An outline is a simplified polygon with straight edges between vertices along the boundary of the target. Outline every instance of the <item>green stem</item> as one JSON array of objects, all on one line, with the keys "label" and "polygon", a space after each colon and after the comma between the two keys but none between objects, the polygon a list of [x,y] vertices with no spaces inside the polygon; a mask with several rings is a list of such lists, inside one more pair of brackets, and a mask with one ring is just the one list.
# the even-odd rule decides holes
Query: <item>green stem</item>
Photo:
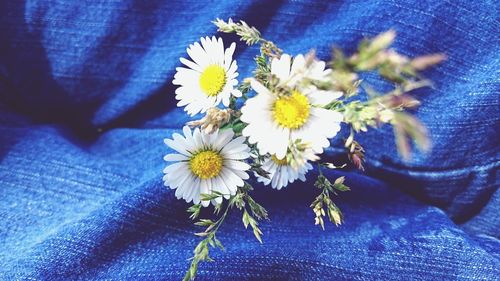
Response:
[{"label": "green stem", "polygon": [[217,220],[216,225],[216,226],[213,230],[212,232],[215,236],[215,234],[226,217],[230,208],[230,204],[228,204],[223,214],[219,220]]},{"label": "green stem", "polygon": [[318,163],[318,171],[320,176],[324,176],[321,168],[321,163]]},{"label": "green stem", "polygon": [[[206,238],[199,242],[198,246],[197,247],[202,244],[209,244],[209,243],[212,239],[216,239],[215,236],[218,230],[222,224],[226,217],[232,204],[228,204],[223,214],[215,223],[215,227],[209,231],[209,233],[206,237]],[[184,277],[183,281],[185,281],[194,280],[199,262],[205,260],[196,255],[196,250],[195,252],[195,256],[194,256],[189,268]],[[207,247],[207,254],[208,252],[208,245],[204,245]],[[208,260],[210,260],[209,257]]]}]

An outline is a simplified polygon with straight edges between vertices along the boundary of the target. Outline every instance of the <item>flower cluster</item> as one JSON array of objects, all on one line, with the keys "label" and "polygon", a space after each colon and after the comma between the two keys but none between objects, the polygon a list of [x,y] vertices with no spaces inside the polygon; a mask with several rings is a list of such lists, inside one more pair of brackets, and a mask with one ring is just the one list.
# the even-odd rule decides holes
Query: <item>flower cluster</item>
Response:
[{"label": "flower cluster", "polygon": [[[320,156],[340,130],[343,122],[350,130],[349,137],[344,141],[347,154],[352,166],[363,169],[364,149],[355,139],[355,135],[387,123],[394,127],[398,147],[404,157],[409,157],[409,140],[413,140],[422,148],[428,148],[425,126],[404,110],[420,104],[407,93],[414,89],[429,85],[428,81],[420,78],[418,71],[442,61],[445,57],[439,54],[410,59],[388,48],[396,35],[392,30],[361,43],[357,52],[348,57],[338,49],[333,50],[334,57],[328,64],[315,56],[314,52],[293,56],[285,53],[272,42],[264,39],[259,31],[243,22],[225,21],[218,19],[214,22],[221,32],[235,33],[249,45],[260,44],[260,54],[255,57],[256,67],[253,76],[238,82],[238,68],[233,56],[237,43],[232,43],[226,49],[222,38],[205,37],[186,48],[190,59],[180,58],[183,67],[178,67],[173,82],[178,87],[175,92],[176,103],[190,115],[205,114],[201,119],[188,122],[181,134],[174,133],[171,139],[165,139],[165,143],[173,152],[163,157],[168,164],[164,170],[164,184],[175,191],[175,197],[194,204],[188,209],[192,219],[197,219],[203,207],[208,207],[212,202],[217,220],[201,219],[194,224],[207,228],[202,232],[196,234],[204,238],[195,249],[193,260],[184,280],[194,280],[199,262],[209,260],[209,246],[222,248],[222,244],[215,236],[230,209],[235,208],[241,211],[245,228],[250,226],[258,240],[262,241],[258,220],[267,219],[267,211],[249,195],[253,189],[248,179],[254,174],[256,181],[280,190],[297,180],[306,181],[307,173],[317,166],[319,173],[315,185],[321,192],[311,205],[317,224],[324,228],[324,216],[338,226],[342,221],[342,214],[331,198],[336,192],[349,190],[342,177],[332,182],[322,173],[322,169],[344,168],[320,161]],[[367,99],[356,98],[362,91],[358,73],[364,71],[378,71],[381,77],[395,83],[394,91],[382,94],[366,87]]]}]

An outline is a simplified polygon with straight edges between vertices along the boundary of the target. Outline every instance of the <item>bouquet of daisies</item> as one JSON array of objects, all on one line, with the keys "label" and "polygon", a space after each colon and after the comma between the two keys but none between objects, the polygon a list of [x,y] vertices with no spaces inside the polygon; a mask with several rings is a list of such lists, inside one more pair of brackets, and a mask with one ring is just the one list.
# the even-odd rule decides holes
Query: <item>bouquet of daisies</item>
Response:
[{"label": "bouquet of daisies", "polygon": [[[251,197],[252,187],[248,180],[252,174],[258,183],[280,189],[297,180],[306,181],[307,173],[315,167],[319,170],[315,183],[320,192],[311,205],[316,225],[324,227],[324,217],[338,226],[342,223],[342,214],[330,195],[349,190],[342,177],[333,180],[325,177],[321,170],[341,168],[348,164],[337,166],[332,163],[322,162],[320,156],[341,129],[342,122],[351,130],[343,143],[351,165],[363,170],[364,150],[355,139],[356,134],[387,124],[393,125],[398,150],[404,158],[410,156],[410,142],[414,141],[424,151],[429,145],[425,127],[405,109],[418,107],[419,101],[407,94],[410,90],[431,85],[417,72],[444,60],[441,54],[428,55],[411,59],[389,48],[396,35],[392,30],[361,42],[357,52],[348,56],[338,49],[333,49],[333,59],[327,63],[318,59],[313,52],[292,56],[285,53],[272,42],[263,38],[258,30],[242,21],[236,22],[217,19],[214,23],[220,32],[235,33],[249,45],[260,44],[260,53],[255,58],[256,67],[253,76],[238,83],[238,64],[233,58],[236,42],[225,48],[222,38],[203,38],[186,48],[190,59],[180,58],[183,67],[177,67],[173,83],[178,86],[174,94],[179,104],[191,116],[203,113],[204,118],[186,123],[181,134],[173,134],[172,139],[165,139],[165,144],[176,152],[163,157],[169,163],[164,170],[164,184],[175,191],[175,196],[193,204],[188,210],[196,225],[206,228],[197,234],[202,239],[194,250],[194,256],[184,280],[194,280],[200,261],[210,261],[209,247],[223,247],[216,234],[230,210],[235,208],[241,212],[244,228],[250,226],[257,240],[262,242],[258,221],[268,217],[267,211]],[[373,70],[395,86],[389,93],[379,93],[361,81],[359,73]],[[199,219],[201,208],[213,205],[215,219]],[[360,91],[367,94],[360,97]]]}]

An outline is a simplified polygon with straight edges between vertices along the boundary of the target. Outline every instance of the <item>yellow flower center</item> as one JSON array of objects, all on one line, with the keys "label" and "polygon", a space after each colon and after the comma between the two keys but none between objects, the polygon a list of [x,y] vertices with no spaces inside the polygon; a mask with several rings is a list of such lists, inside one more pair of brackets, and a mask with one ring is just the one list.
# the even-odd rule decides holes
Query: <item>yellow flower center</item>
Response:
[{"label": "yellow flower center", "polygon": [[286,157],[282,158],[284,159],[279,159],[274,155],[272,155],[271,158],[271,160],[275,162],[276,164],[281,165],[288,165],[288,163]]},{"label": "yellow flower center", "polygon": [[202,179],[207,179],[212,178],[216,176],[221,172],[223,164],[223,159],[220,154],[214,151],[210,150],[206,150],[195,154],[189,161],[189,166],[192,172],[197,176]]},{"label": "yellow flower center", "polygon": [[292,129],[296,129],[301,127],[307,120],[310,114],[310,105],[308,100],[306,96],[297,91],[293,91],[290,96],[283,96],[277,99],[274,104],[273,109],[274,117],[276,122],[280,125],[287,128]]},{"label": "yellow flower center", "polygon": [[226,83],[226,74],[224,69],[221,65],[213,64],[205,68],[205,70],[201,73],[199,81],[200,86],[203,92],[208,96],[214,96],[220,93],[224,87]]}]

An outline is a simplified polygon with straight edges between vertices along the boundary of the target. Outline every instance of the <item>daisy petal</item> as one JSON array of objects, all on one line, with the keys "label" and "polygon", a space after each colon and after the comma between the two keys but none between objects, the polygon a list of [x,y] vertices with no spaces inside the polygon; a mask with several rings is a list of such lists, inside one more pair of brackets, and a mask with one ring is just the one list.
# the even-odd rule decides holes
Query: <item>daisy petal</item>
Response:
[{"label": "daisy petal", "polygon": [[184,161],[190,159],[187,156],[179,154],[168,154],[164,156],[164,160],[170,162],[180,161]]}]

